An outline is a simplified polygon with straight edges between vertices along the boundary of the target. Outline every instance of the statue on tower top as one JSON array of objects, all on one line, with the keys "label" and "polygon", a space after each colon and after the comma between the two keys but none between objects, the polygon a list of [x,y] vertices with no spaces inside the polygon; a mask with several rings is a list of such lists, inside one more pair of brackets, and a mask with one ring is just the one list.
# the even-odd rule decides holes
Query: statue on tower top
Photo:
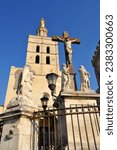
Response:
[{"label": "statue on tower top", "polygon": [[45,21],[43,17],[40,22],[40,26],[41,28],[45,28]]},{"label": "statue on tower top", "polygon": [[40,26],[37,30],[37,36],[42,36],[47,37],[48,31],[45,26],[45,21],[43,17],[40,21]]}]

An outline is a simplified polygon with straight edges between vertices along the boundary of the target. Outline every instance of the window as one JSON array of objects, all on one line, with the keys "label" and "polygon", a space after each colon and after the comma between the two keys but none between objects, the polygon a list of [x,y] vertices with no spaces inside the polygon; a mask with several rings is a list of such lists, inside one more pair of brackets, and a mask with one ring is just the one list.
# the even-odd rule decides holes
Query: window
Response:
[{"label": "window", "polygon": [[35,63],[39,64],[40,60],[40,58],[38,54],[35,59]]},{"label": "window", "polygon": [[48,55],[46,58],[46,64],[50,64],[50,57]]},{"label": "window", "polygon": [[40,50],[40,48],[39,44],[36,48],[36,52],[39,52]]},{"label": "window", "polygon": [[50,53],[50,47],[48,46],[46,50],[47,53]]}]

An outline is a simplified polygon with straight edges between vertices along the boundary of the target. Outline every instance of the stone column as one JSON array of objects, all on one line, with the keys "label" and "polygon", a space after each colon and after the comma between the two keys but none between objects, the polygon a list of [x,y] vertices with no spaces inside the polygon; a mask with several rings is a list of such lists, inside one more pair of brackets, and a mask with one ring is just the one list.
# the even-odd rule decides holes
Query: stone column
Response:
[{"label": "stone column", "polygon": [[34,147],[34,144],[37,145],[35,140],[35,144],[34,142],[34,123],[31,118],[32,118],[33,112],[25,110],[18,109],[14,108],[11,108],[14,110],[11,110],[2,114],[0,114],[0,119],[4,122],[2,134],[0,146],[0,150],[33,150],[35,146],[35,150],[37,149],[35,145]]}]

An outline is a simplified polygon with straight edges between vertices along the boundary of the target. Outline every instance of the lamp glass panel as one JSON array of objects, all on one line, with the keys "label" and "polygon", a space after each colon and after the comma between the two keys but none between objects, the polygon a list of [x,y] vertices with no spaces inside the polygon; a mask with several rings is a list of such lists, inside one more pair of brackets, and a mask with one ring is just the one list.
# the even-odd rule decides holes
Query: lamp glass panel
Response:
[{"label": "lamp glass panel", "polygon": [[56,80],[57,82],[58,75],[54,73],[49,73],[51,74],[47,74],[46,78],[47,78],[49,86],[51,84],[57,85],[56,84]]}]

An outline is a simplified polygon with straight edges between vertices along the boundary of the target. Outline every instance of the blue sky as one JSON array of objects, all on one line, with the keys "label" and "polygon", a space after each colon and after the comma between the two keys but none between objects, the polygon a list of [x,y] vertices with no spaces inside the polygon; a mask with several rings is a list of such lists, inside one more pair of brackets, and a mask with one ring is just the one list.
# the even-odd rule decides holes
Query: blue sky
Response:
[{"label": "blue sky", "polygon": [[[91,88],[95,90],[97,89],[97,84],[93,68],[91,63],[91,59],[100,37],[100,27],[99,29],[100,21],[100,7],[99,0],[19,0],[21,1],[15,0],[1,0],[0,3],[0,53],[1,51],[0,58],[0,104],[3,104],[5,97],[7,86],[10,68],[11,66],[22,67],[25,65],[26,52],[27,46],[27,38],[29,34],[35,35],[36,30],[39,26],[41,18],[45,18],[46,22],[46,27],[48,30],[48,36],[58,35],[62,35],[62,31],[68,31],[71,37],[78,37],[81,41],[81,45],[73,45],[73,63],[74,69],[77,74],[77,78],[78,88],[80,82],[79,78],[78,69],[81,64],[85,66],[90,73],[91,77],[90,75]],[[60,66],[65,62],[64,53],[64,47],[62,43],[59,43],[60,62]]]}]

